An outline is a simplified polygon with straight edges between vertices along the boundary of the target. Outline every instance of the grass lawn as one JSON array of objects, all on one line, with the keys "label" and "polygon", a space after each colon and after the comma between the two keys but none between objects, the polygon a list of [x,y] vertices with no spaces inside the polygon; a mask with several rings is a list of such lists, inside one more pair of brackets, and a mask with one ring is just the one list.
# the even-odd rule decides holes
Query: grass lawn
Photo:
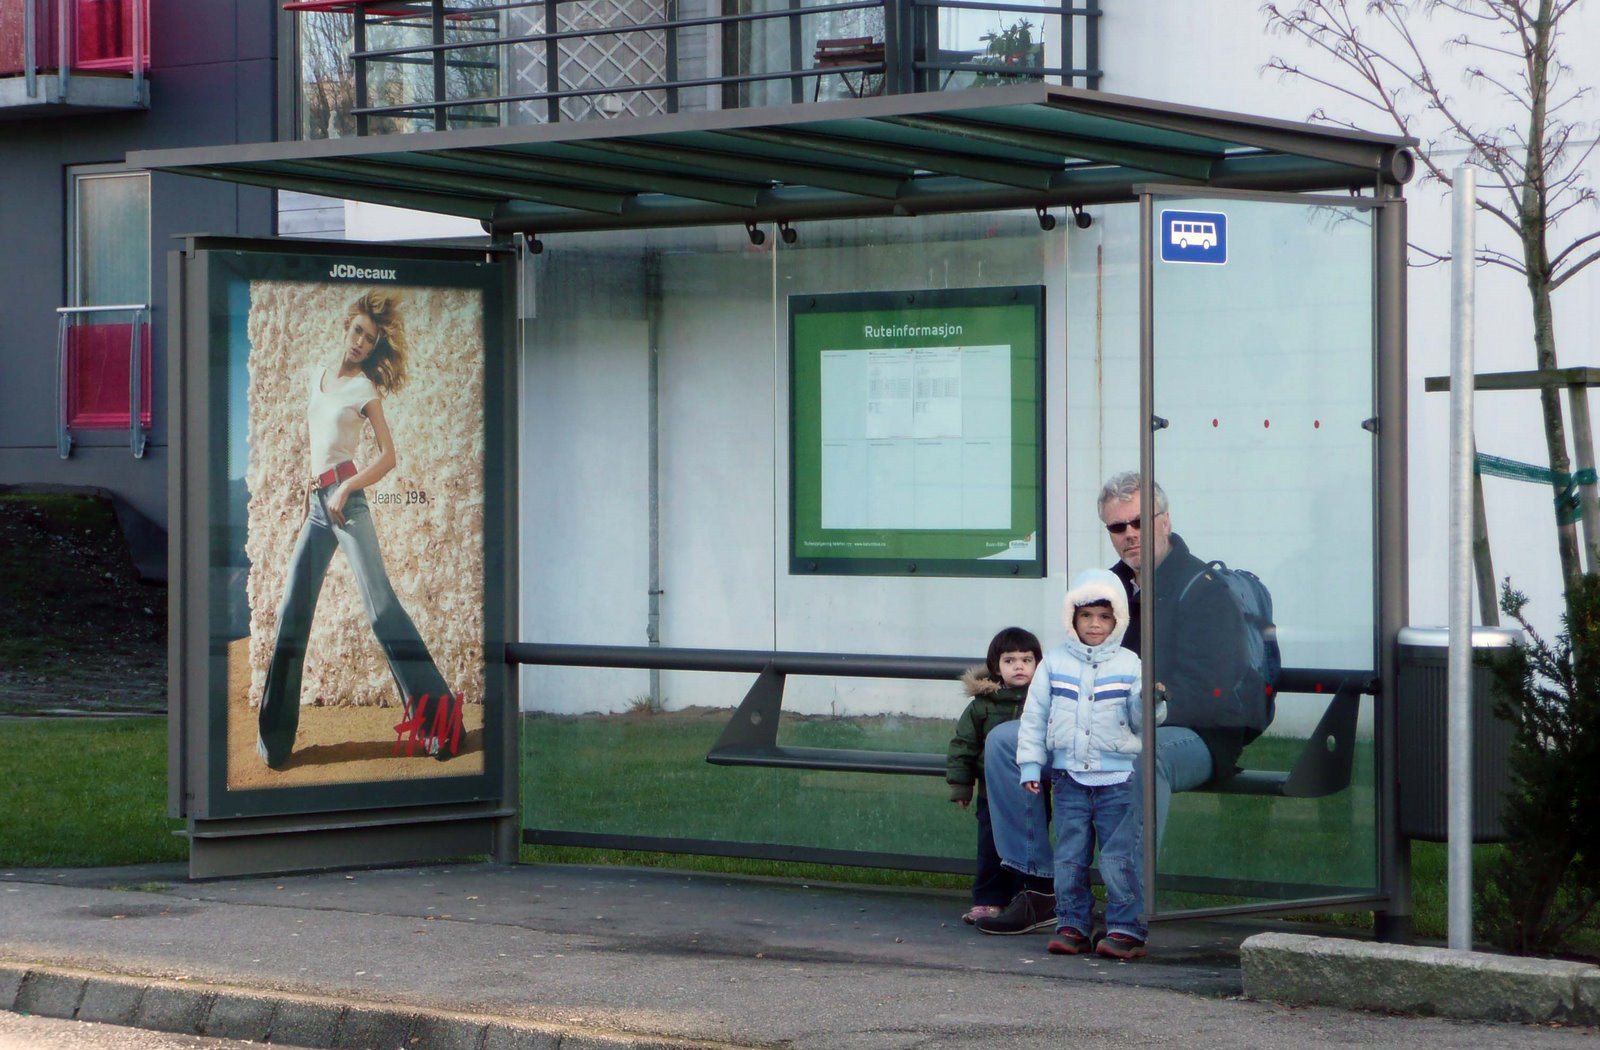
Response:
[{"label": "grass lawn", "polygon": [[6,784],[6,818],[0,822],[0,867],[87,867],[185,860],[187,841],[171,833],[183,823],[166,817],[166,719],[157,717],[118,719],[18,719],[5,722],[6,747],[0,751],[0,783]]},{"label": "grass lawn", "polygon": [[[941,778],[707,765],[703,758],[726,724],[727,711],[693,710],[601,716],[527,716],[523,734],[524,825],[546,830],[718,840],[967,859],[974,853],[975,820],[949,803]],[[1160,862],[1165,879],[1157,902],[1163,910],[1236,902],[1370,892],[1377,882],[1370,748],[1359,748],[1355,785],[1326,799],[1308,800],[1193,793],[1176,797]],[[794,717],[785,715],[781,742],[801,746],[943,752],[951,729],[944,719]],[[1265,737],[1251,748],[1244,761],[1252,768],[1289,768],[1299,753],[1301,741]]]},{"label": "grass lawn", "polygon": [[[725,711],[573,718],[531,716],[524,721],[524,825],[619,834],[716,838],[911,852],[963,858],[970,856],[973,820],[946,801],[942,781],[932,778],[713,767],[703,757],[725,722]],[[13,720],[6,721],[8,745],[0,759],[0,782],[7,785],[7,819],[0,822],[0,867],[83,867],[181,861],[187,856],[180,822],[166,818],[166,721],[161,718]],[[1268,865],[1319,881],[1343,871],[1366,871],[1367,858],[1348,859],[1351,820],[1371,806],[1359,801],[1249,799],[1195,794],[1177,799],[1163,856],[1164,871],[1190,857],[1219,856],[1225,875],[1259,878]],[[538,862],[613,863],[871,884],[964,888],[966,877],[909,871],[545,846],[524,846],[523,859]],[[942,749],[947,725],[908,719],[888,726],[842,719],[787,720],[784,742],[817,746],[852,746],[918,750]],[[1413,846],[1415,919],[1420,936],[1442,939],[1446,931],[1446,847],[1421,841]],[[1252,748],[1249,765],[1266,769],[1273,751],[1293,759],[1294,743],[1264,739]],[[1578,938],[1579,950],[1600,955],[1600,931],[1592,927]],[[1479,846],[1474,850],[1479,869],[1499,846]],[[1163,907],[1213,900],[1163,897]],[[1370,924],[1370,915],[1347,916],[1352,925]]]}]

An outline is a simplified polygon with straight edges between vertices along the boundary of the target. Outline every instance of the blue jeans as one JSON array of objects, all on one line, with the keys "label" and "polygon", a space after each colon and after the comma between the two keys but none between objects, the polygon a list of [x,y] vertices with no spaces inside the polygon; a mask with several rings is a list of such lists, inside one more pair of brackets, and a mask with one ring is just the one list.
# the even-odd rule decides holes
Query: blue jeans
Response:
[{"label": "blue jeans", "polygon": [[326,500],[336,486],[315,490],[292,557],[259,712],[258,753],[274,769],[284,764],[292,752],[300,705],[301,680],[308,639],[323,580],[336,548],[342,550],[353,572],[365,609],[401,696],[407,719],[414,717],[413,703],[425,696],[437,701],[449,690],[408,614],[403,608],[388,579],[364,494],[359,490],[351,494],[344,507],[345,526],[334,527],[326,511]]},{"label": "blue jeans", "polygon": [[1082,786],[1063,770],[1052,770],[1051,780],[1056,838],[1055,876],[1057,927],[1070,927],[1087,936],[1093,932],[1093,902],[1089,874],[1098,841],[1099,850],[1098,869],[1106,889],[1106,921],[1108,933],[1120,933],[1141,941],[1147,940],[1148,927],[1141,919],[1143,900],[1141,889],[1142,847],[1142,812],[1133,781],[1101,786]]},{"label": "blue jeans", "polygon": [[[1005,865],[1026,875],[1049,878],[1054,875],[1054,859],[1048,836],[1048,816],[1043,795],[1033,795],[1022,789],[1016,755],[1018,721],[1010,721],[990,731],[985,744],[985,782],[996,849]],[[1195,789],[1212,777],[1212,762],[1209,750],[1195,731],[1179,726],[1160,726],[1156,732],[1156,802],[1157,850],[1161,844],[1172,792]],[[1140,796],[1142,755],[1136,760],[1133,780],[1135,796]]]}]

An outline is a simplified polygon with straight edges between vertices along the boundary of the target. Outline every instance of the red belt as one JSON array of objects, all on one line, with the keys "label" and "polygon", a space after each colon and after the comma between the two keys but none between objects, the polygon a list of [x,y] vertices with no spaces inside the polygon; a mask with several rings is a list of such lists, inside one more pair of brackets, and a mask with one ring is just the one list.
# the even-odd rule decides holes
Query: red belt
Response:
[{"label": "red belt", "polygon": [[352,461],[344,461],[329,470],[317,476],[317,488],[324,488],[335,484],[340,481],[354,477],[358,470]]}]

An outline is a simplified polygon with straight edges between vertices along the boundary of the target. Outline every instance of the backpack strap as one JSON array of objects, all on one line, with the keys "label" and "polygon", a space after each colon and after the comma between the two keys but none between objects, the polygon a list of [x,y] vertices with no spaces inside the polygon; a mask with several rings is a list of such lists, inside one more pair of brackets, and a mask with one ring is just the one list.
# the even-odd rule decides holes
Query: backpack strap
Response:
[{"label": "backpack strap", "polygon": [[1194,585],[1209,572],[1217,571],[1224,572],[1228,571],[1226,564],[1220,560],[1207,563],[1188,582],[1178,596],[1179,605],[1183,602]]}]

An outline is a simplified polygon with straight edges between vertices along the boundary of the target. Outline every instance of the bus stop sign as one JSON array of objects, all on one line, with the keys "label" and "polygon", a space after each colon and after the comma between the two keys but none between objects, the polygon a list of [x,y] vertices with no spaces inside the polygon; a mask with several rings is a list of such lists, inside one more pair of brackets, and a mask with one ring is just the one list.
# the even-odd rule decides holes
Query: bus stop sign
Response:
[{"label": "bus stop sign", "polygon": [[1226,213],[1162,210],[1160,225],[1160,257],[1164,262],[1198,264],[1222,265],[1227,262],[1227,218]]}]

